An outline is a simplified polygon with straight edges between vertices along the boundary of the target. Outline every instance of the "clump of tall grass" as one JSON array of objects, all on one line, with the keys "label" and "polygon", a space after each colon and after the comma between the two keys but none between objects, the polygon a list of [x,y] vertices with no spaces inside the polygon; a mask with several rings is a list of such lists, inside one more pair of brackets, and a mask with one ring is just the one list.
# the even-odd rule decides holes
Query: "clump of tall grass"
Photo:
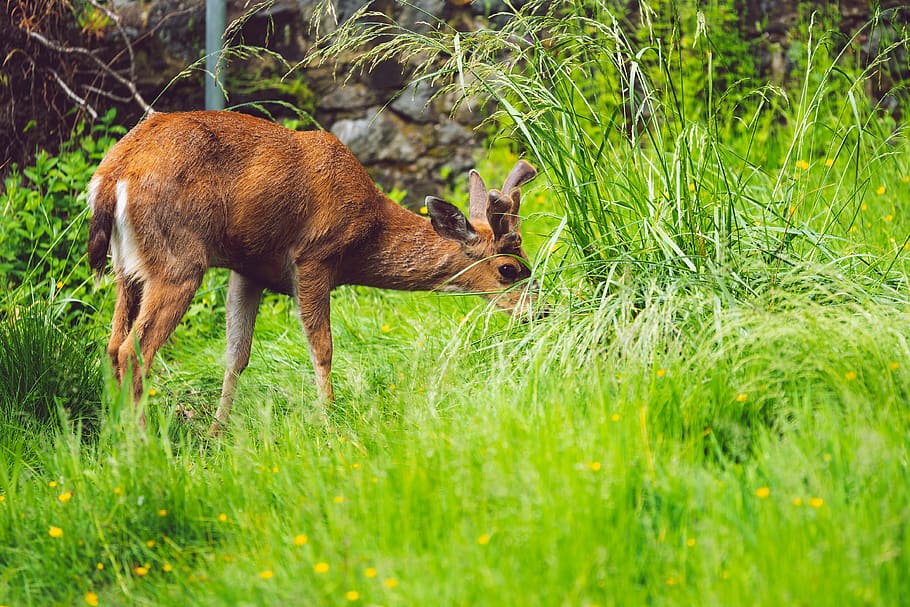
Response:
[{"label": "clump of tall grass", "polygon": [[[9,304],[0,311],[0,387],[0,413],[6,426],[39,430],[58,427],[65,423],[81,424],[85,432],[93,427],[100,413],[102,386],[101,365],[97,355],[98,345],[87,330],[69,327],[46,302],[28,305]],[[5,437],[16,432],[6,429],[0,436]]]},{"label": "clump of tall grass", "polygon": [[672,27],[660,29],[654,23],[655,9],[641,2],[639,23],[628,23],[613,3],[603,0],[583,3],[538,1],[516,10],[499,30],[458,31],[440,20],[412,32],[366,6],[326,36],[311,59],[324,62],[356,50],[355,68],[369,69],[380,62],[394,59],[407,64],[415,81],[437,86],[438,94],[455,93],[460,103],[487,105],[491,123],[508,128],[523,150],[544,168],[553,196],[565,214],[565,236],[587,279],[604,286],[617,271],[675,279],[684,276],[719,278],[736,275],[744,294],[773,282],[767,277],[797,263],[834,264],[852,273],[872,273],[880,281],[904,281],[901,240],[889,248],[861,237],[870,231],[860,214],[866,197],[881,188],[871,181],[878,165],[900,163],[894,156],[907,148],[900,134],[883,128],[863,89],[877,67],[908,42],[905,38],[883,47],[864,69],[850,65],[857,37],[877,27],[874,20],[839,48],[813,23],[809,23],[803,79],[793,91],[748,79],[732,82],[716,69],[724,49],[714,46],[716,23],[700,9],[685,3],[671,3]]}]

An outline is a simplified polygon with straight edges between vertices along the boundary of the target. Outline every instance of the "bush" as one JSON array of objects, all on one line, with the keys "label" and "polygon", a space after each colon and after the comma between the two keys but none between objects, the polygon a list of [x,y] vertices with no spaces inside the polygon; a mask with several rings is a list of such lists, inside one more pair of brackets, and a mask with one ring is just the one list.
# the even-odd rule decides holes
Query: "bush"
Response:
[{"label": "bush", "polygon": [[[113,125],[115,114],[112,110],[104,118],[103,122],[86,132],[84,124],[77,128],[69,142],[63,146],[58,156],[50,156],[45,152],[39,152],[32,166],[20,168],[14,165],[5,180],[2,198],[3,220],[0,224],[0,265],[1,287],[7,290],[16,290],[27,299],[45,299],[65,291],[68,301],[78,304],[94,302],[98,296],[92,293],[90,268],[84,260],[89,216],[85,198],[86,185],[105,152],[126,129]],[[79,310],[82,305],[69,307],[69,314]]]}]

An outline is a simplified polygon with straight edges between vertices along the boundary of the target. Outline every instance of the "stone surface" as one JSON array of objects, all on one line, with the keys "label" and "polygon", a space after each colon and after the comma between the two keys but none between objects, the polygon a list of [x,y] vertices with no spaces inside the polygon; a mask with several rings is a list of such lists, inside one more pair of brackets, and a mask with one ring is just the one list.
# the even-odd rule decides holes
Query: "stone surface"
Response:
[{"label": "stone surface", "polygon": [[369,109],[364,117],[355,119],[343,119],[332,125],[331,132],[347,145],[363,164],[374,164],[382,162],[409,163],[416,161],[419,155],[426,151],[426,145],[421,136],[423,132],[413,128],[400,118],[378,106]]},{"label": "stone surface", "polygon": [[438,91],[425,83],[410,83],[396,96],[390,107],[397,113],[411,120],[418,122],[429,122],[438,118],[440,113],[429,106],[431,98]]}]

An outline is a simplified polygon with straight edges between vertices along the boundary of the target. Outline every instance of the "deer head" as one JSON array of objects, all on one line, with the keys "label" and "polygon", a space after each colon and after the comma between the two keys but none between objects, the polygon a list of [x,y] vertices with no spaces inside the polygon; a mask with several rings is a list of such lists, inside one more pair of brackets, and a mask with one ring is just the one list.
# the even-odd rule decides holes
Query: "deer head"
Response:
[{"label": "deer head", "polygon": [[444,286],[443,290],[477,293],[494,302],[497,306],[514,315],[526,318],[531,314],[541,315],[541,310],[534,309],[538,287],[536,283],[529,284],[527,289],[517,288],[531,277],[528,258],[523,249],[519,223],[519,211],[521,199],[520,187],[538,175],[536,169],[522,159],[516,164],[505,181],[501,190],[488,190],[477,170],[471,170],[469,178],[469,218],[465,217],[456,207],[436,197],[428,196],[426,202],[433,227],[441,237],[461,244],[463,254],[474,262],[457,274]]}]

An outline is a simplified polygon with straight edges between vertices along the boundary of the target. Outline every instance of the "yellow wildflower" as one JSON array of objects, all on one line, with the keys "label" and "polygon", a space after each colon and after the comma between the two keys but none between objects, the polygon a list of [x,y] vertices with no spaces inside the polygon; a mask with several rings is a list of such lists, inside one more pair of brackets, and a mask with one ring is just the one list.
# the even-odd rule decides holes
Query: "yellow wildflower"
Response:
[{"label": "yellow wildflower", "polygon": [[345,595],[346,599],[351,602],[356,601],[360,598],[360,596],[358,592],[353,590],[349,590]]},{"label": "yellow wildflower", "polygon": [[855,380],[858,374],[854,371],[848,371],[845,375],[845,379],[849,381]]},{"label": "yellow wildflower", "polygon": [[228,519],[226,513],[221,512],[218,516],[218,520],[221,522],[226,522]]},{"label": "yellow wildflower", "polygon": [[740,393],[736,398],[736,402],[742,403],[746,401],[747,399],[747,394],[745,393]]},{"label": "yellow wildflower", "polygon": [[152,548],[155,547],[156,543],[156,541],[152,539],[151,539],[147,541],[146,544],[148,548]]},{"label": "yellow wildflower", "polygon": [[163,517],[167,516],[168,512],[166,509],[162,509],[158,510],[158,515],[159,517]]},{"label": "yellow wildflower", "polygon": [[334,503],[339,504],[343,503],[344,501],[344,497],[340,495],[337,495],[333,500]]},{"label": "yellow wildflower", "polygon": [[71,499],[73,495],[73,491],[68,491],[63,493],[58,496],[58,500],[62,503],[67,503]]},{"label": "yellow wildflower", "polygon": [[667,371],[666,370],[665,368],[659,368],[656,373],[657,377],[661,377],[661,378],[665,376]]},{"label": "yellow wildflower", "polygon": [[272,570],[268,569],[261,571],[258,574],[261,579],[266,580],[271,579],[274,575]]},{"label": "yellow wildflower", "polygon": [[387,578],[383,583],[385,587],[390,589],[395,588],[398,586],[398,580],[395,578]]},{"label": "yellow wildflower", "polygon": [[50,526],[48,532],[51,538],[59,538],[63,536],[63,532],[62,528],[55,526]]},{"label": "yellow wildflower", "polygon": [[885,194],[886,190],[886,186],[884,185],[882,185],[877,188],[876,192],[878,195],[882,195]]},{"label": "yellow wildflower", "polygon": [[485,545],[489,543],[491,537],[487,534],[481,534],[477,539],[477,543],[481,545]]},{"label": "yellow wildflower", "polygon": [[832,158],[827,158],[825,161],[825,166],[827,167],[831,167],[834,163],[834,159]]},{"label": "yellow wildflower", "polygon": [[375,578],[377,575],[377,571],[374,567],[369,567],[365,569],[364,573],[367,578]]},{"label": "yellow wildflower", "polygon": [[140,577],[147,575],[149,570],[148,567],[142,566],[136,566],[133,571],[136,575]]},{"label": "yellow wildflower", "polygon": [[758,498],[763,499],[767,498],[770,494],[770,487],[761,487],[755,490],[755,494]]},{"label": "yellow wildflower", "polygon": [[84,601],[89,605],[96,607],[99,605],[98,595],[92,591],[88,591],[84,596]]},{"label": "yellow wildflower", "polygon": [[819,508],[823,505],[824,501],[821,497],[813,497],[808,500],[809,505],[814,508],[818,509]]},{"label": "yellow wildflower", "polygon": [[897,370],[899,367],[899,363],[897,362],[891,362],[889,366],[889,367],[893,372],[893,370]]},{"label": "yellow wildflower", "polygon": [[293,542],[296,546],[301,546],[305,545],[308,541],[308,536],[304,534],[299,534],[294,537]]},{"label": "yellow wildflower", "polygon": [[324,562],[319,562],[315,564],[314,569],[315,572],[321,574],[328,572],[330,568],[328,564]]},{"label": "yellow wildflower", "polygon": [[170,572],[174,569],[170,563],[164,563],[162,566],[162,570],[165,572]]},{"label": "yellow wildflower", "polygon": [[601,468],[601,463],[598,461],[592,461],[587,463],[587,467],[592,471],[599,471]]}]

